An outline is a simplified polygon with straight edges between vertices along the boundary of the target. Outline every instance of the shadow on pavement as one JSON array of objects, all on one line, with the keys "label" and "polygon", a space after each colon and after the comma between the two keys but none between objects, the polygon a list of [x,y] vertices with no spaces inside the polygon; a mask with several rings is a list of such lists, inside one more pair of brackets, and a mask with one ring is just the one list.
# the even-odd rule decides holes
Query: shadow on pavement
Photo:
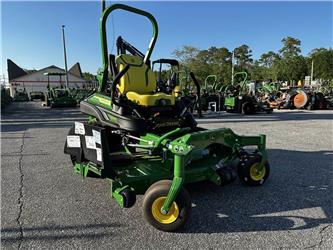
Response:
[{"label": "shadow on pavement", "polygon": [[190,223],[184,228],[183,233],[212,233],[245,232],[275,231],[286,230],[298,230],[316,227],[328,223],[332,223],[332,173],[333,152],[326,151],[308,152],[272,149],[268,151],[271,167],[271,176],[264,185],[259,187],[248,187],[243,185],[238,181],[225,187],[219,187],[206,182],[188,185],[194,206],[192,210]]}]

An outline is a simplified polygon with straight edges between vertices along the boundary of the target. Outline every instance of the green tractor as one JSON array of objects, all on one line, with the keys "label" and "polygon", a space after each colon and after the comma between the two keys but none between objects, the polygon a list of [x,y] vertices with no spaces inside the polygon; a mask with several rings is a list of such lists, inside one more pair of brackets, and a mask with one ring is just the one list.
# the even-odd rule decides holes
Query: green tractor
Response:
[{"label": "green tractor", "polygon": [[2,86],[1,87],[1,110],[6,106],[10,104],[12,101],[12,97],[10,96],[9,89],[7,89]]},{"label": "green tractor", "polygon": [[[77,103],[71,92],[67,87],[63,87],[61,83],[61,76],[65,76],[65,73],[53,72],[47,72],[43,74],[46,75],[48,80],[47,89],[46,100],[46,106],[48,106],[52,108],[57,107],[76,107]],[[59,76],[60,88],[56,88],[50,87],[50,76]]]},{"label": "green tractor", "polygon": [[[234,180],[238,174],[241,181],[250,186],[257,186],[263,184],[269,176],[270,169],[267,158],[265,135],[253,136],[240,136],[228,128],[209,130],[198,127],[187,105],[173,95],[159,90],[155,76],[151,68],[150,58],[158,35],[158,26],[154,17],[148,12],[122,4],[114,4],[104,9],[100,21],[100,31],[103,62],[98,91],[84,100],[80,104],[81,111],[89,116],[88,122],[76,122],[70,129],[66,139],[64,152],[70,156],[75,172],[85,177],[92,175],[109,180],[111,196],[123,208],[132,207],[136,201],[136,194],[144,194],[142,204],[143,216],[148,223],[159,230],[174,231],[184,226],[190,217],[191,205],[191,198],[184,185],[201,181],[210,181],[218,185],[224,185]],[[152,38],[147,53],[141,56],[124,43],[117,43],[117,55],[108,55],[106,29],[106,20],[114,10],[121,10],[144,16],[151,22],[153,30]],[[253,146],[253,151],[245,151],[244,146]]]},{"label": "green tractor", "polygon": [[239,113],[247,115],[248,114],[254,114],[258,112],[264,112],[269,113],[273,110],[267,101],[263,101],[256,97],[255,93],[249,94],[247,87],[247,72],[238,72],[234,74],[234,78],[239,75],[243,75],[244,77],[242,82],[238,84],[233,84],[227,85],[224,89],[224,107],[226,112],[235,113]]},{"label": "green tractor", "polygon": [[28,102],[30,100],[29,97],[29,96],[25,88],[25,86],[23,90],[16,90],[14,95],[13,100],[15,102]]},{"label": "green tractor", "polygon": [[[157,72],[157,91],[162,92],[173,95],[177,99],[181,99],[182,103],[187,107],[185,111],[189,111],[193,114],[194,109],[197,109],[199,117],[202,117],[201,112],[201,103],[197,100],[200,100],[200,86],[195,78],[195,76],[187,70],[180,70],[179,63],[176,59],[159,59],[152,62],[152,70],[154,70],[154,65],[158,64],[159,68]],[[168,70],[164,69],[165,65],[167,64]]]},{"label": "green tractor", "polygon": [[76,88],[71,90],[72,97],[76,100],[77,103],[79,103],[90,95],[94,92],[94,89],[84,89]]},{"label": "green tractor", "polygon": [[192,71],[191,73],[188,68],[184,68],[184,69],[179,71],[179,76],[180,80],[179,81],[180,85],[176,88],[175,93],[179,93],[180,98],[183,103],[188,107],[188,112],[189,110],[191,114],[195,115],[199,118],[203,118],[202,111],[201,89],[201,87],[195,76]]},{"label": "green tractor", "polygon": [[31,92],[30,93],[30,101],[38,100],[45,101],[45,94],[41,91],[33,91]]},{"label": "green tractor", "polygon": [[205,83],[203,88],[202,89],[201,102],[202,110],[205,111],[210,110],[214,112],[221,111],[224,103],[224,96],[222,92],[221,93],[221,88],[223,88],[223,84],[221,84],[218,80],[216,75],[208,75],[205,80]]},{"label": "green tractor", "polygon": [[[159,59],[152,62],[152,69],[154,72],[154,66],[158,64],[157,79],[157,85],[158,91],[159,91],[170,94],[174,92],[176,87],[180,85],[179,78],[179,63],[177,60],[173,59],[169,59],[161,58],[163,59]],[[164,68],[167,67],[167,69]]]}]

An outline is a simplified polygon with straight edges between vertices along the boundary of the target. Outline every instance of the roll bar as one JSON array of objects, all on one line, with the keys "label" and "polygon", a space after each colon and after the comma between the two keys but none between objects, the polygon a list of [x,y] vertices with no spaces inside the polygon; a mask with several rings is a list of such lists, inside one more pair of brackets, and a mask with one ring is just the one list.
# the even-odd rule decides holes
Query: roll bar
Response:
[{"label": "roll bar", "polygon": [[244,79],[242,83],[241,84],[242,87],[246,81],[248,76],[247,72],[243,71],[244,72],[238,72],[234,74],[234,78],[236,75],[244,75]]},{"label": "roll bar", "polygon": [[150,21],[152,25],[153,31],[152,38],[149,45],[148,49],[143,60],[144,64],[148,62],[150,58],[156,42],[158,35],[158,25],[156,19],[149,13],[144,11],[127,5],[121,4],[114,4],[106,8],[105,7],[105,3],[106,2],[102,1],[102,15],[100,19],[100,36],[101,40],[102,58],[103,67],[102,68],[103,75],[102,76],[102,81],[99,87],[99,92],[104,91],[107,82],[108,74],[108,64],[109,66],[108,57],[107,37],[106,34],[106,22],[108,17],[113,11],[118,9],[134,13],[143,16],[147,17]]},{"label": "roll bar", "polygon": [[163,64],[170,64],[172,66],[179,66],[179,62],[177,60],[173,59],[168,59],[163,58],[153,61],[153,64],[159,63],[161,64],[165,63]]},{"label": "roll bar", "polygon": [[214,90],[214,86],[217,80],[217,76],[215,75],[208,75],[205,80],[205,88],[204,86],[205,91],[208,91],[208,79],[213,79],[213,80],[214,84],[213,82],[212,87]]}]

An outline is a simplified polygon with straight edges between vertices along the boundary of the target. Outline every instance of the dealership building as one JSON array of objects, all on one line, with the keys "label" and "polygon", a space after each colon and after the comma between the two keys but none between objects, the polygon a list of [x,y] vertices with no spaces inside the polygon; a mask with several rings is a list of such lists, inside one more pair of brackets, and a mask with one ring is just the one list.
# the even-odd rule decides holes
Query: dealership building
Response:
[{"label": "dealership building", "polygon": [[[54,65],[49,66],[39,70],[27,70],[20,67],[11,60],[7,59],[8,78],[11,96],[14,96],[16,91],[21,91],[25,89],[28,94],[33,91],[39,91],[46,92],[48,86],[53,87],[65,87],[66,81],[65,70]],[[68,71],[68,88],[84,88],[89,83],[83,78],[81,68],[79,63],[75,63]],[[59,75],[49,75],[45,73],[59,73]]]}]

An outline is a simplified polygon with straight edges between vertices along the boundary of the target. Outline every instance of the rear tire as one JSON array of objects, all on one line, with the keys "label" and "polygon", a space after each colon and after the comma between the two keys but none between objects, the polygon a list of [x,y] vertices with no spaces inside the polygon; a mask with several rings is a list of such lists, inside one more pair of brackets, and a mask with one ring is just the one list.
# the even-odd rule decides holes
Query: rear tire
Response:
[{"label": "rear tire", "polygon": [[254,108],[252,104],[248,102],[244,102],[246,103],[243,103],[242,108],[242,114],[246,115],[253,114],[254,112]]}]

